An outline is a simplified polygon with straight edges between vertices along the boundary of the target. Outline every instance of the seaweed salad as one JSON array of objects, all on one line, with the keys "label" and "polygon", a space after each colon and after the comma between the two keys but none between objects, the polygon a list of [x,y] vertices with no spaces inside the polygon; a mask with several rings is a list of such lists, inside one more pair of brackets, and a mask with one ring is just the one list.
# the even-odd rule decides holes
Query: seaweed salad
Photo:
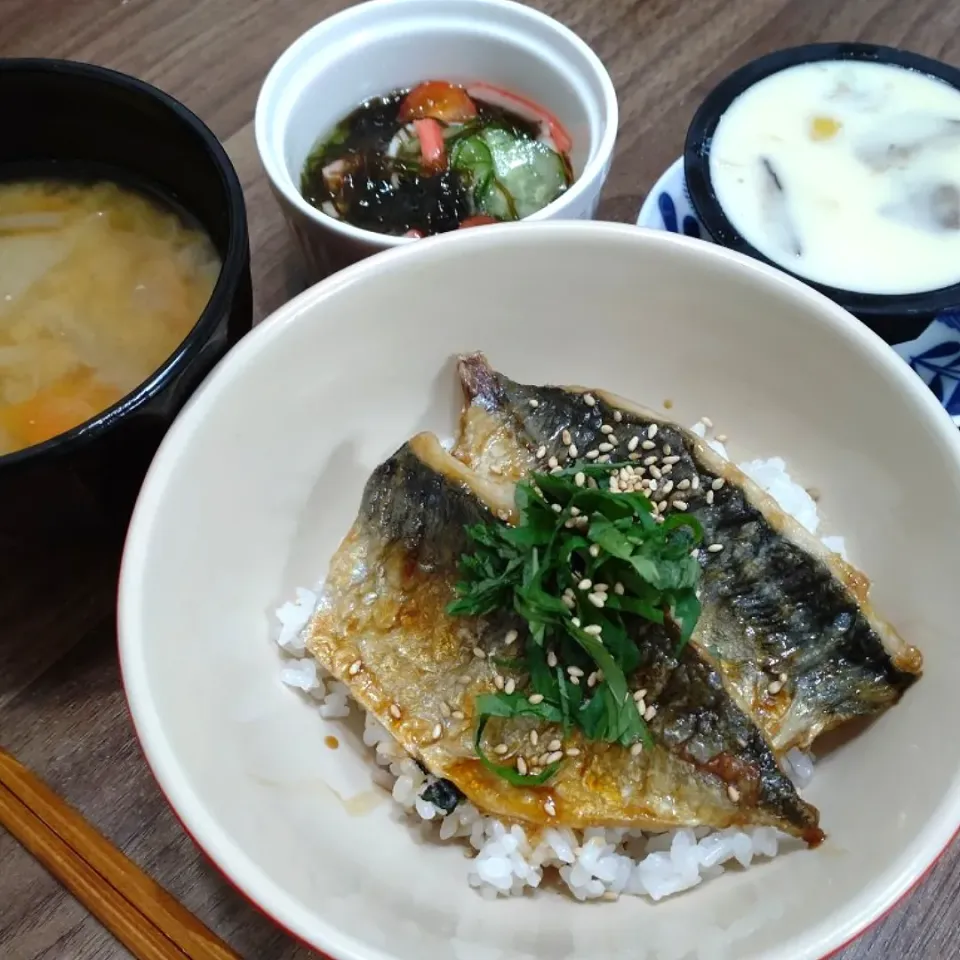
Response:
[{"label": "seaweed salad", "polygon": [[390,235],[420,237],[493,222],[520,220],[538,211],[562,195],[573,182],[570,135],[553,115],[532,101],[481,82],[466,87],[435,80],[368,100],[341,121],[309,155],[302,174],[301,193],[309,203],[328,215],[361,228]]}]

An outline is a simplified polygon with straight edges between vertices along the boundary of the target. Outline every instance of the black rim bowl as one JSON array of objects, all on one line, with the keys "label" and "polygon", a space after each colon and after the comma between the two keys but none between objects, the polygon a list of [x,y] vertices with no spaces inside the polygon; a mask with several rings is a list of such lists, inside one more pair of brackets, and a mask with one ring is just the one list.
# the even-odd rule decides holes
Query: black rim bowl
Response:
[{"label": "black rim bowl", "polygon": [[859,43],[823,43],[799,46],[778,51],[751,61],[728,76],[708,94],[698,109],[687,132],[684,153],[684,174],[691,202],[697,216],[715,242],[775,267],[822,293],[852,313],[889,343],[894,344],[914,339],[922,333],[939,312],[960,305],[960,283],[936,290],[906,295],[874,295],[845,290],[813,282],[765,256],[744,239],[725,214],[714,192],[709,169],[709,152],[715,130],[724,112],[739,95],[762,79],[791,66],[825,60],[858,60],[896,65],[934,77],[960,89],[960,70],[930,58],[889,47]]},{"label": "black rim bowl", "polygon": [[78,62],[37,59],[0,60],[0,109],[8,135],[0,139],[0,179],[35,176],[106,178],[142,188],[185,212],[208,232],[223,264],[209,302],[187,336],[159,369],[114,405],[78,427],[42,443],[0,457],[0,535],[31,538],[42,531],[61,531],[126,521],[142,477],[160,439],[181,406],[213,366],[253,323],[249,245],[244,198],[237,174],[220,142],[198,117],[172,97],[142,81],[108,69]]}]

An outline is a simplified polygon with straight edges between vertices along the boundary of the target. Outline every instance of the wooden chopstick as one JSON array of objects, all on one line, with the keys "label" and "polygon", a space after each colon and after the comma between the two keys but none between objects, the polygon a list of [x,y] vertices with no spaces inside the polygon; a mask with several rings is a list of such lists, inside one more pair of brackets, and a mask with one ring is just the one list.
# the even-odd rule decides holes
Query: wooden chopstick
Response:
[{"label": "wooden chopstick", "polygon": [[5,751],[0,748],[0,823],[60,881],[139,960],[240,960],[237,954],[99,833],[69,805]]}]

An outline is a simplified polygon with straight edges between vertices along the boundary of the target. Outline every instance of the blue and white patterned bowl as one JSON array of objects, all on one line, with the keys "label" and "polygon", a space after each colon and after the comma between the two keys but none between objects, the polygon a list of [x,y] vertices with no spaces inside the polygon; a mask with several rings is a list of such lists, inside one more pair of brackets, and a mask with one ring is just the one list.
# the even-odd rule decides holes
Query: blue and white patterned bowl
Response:
[{"label": "blue and white patterned bowl", "polygon": [[[960,425],[960,309],[944,312],[916,339],[892,347],[928,385],[958,425]],[[660,178],[649,193],[640,211],[637,226],[682,234],[710,242],[711,238],[696,216],[688,198],[684,178],[682,159],[678,159]]]}]

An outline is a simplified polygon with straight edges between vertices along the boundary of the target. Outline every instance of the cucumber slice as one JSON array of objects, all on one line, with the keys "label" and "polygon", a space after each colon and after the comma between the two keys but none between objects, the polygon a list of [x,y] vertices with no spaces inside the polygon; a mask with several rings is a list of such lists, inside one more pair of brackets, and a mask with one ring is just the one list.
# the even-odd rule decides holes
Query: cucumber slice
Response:
[{"label": "cucumber slice", "polygon": [[[562,157],[543,142],[513,136],[501,128],[487,128],[481,135],[492,159],[494,177],[509,195],[515,208],[515,217],[522,218],[538,211],[562,194],[568,186],[567,172]],[[495,216],[500,215],[492,210],[485,211]]]},{"label": "cucumber slice", "polygon": [[473,185],[478,186],[482,184],[491,176],[493,169],[493,160],[489,148],[480,135],[473,135],[456,141],[451,149],[450,158],[451,167],[470,176]]},{"label": "cucumber slice", "polygon": [[517,209],[513,199],[498,179],[491,174],[477,192],[476,200],[479,211],[503,221],[512,221],[518,219]]}]

